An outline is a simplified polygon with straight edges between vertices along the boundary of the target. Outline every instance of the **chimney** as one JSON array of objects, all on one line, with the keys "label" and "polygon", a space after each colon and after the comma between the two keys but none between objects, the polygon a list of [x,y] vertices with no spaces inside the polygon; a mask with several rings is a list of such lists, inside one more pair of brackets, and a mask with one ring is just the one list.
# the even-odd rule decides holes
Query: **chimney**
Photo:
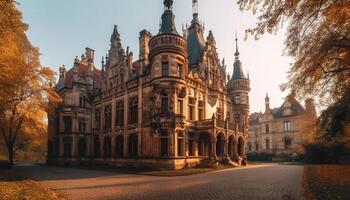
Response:
[{"label": "chimney", "polygon": [[314,100],[310,98],[309,98],[305,100],[305,107],[306,111],[312,113],[316,113],[315,107]]},{"label": "chimney", "polygon": [[86,50],[85,54],[86,56],[87,62],[92,63],[94,63],[94,50],[90,48],[87,47]]},{"label": "chimney", "polygon": [[146,61],[148,60],[148,56],[150,51],[149,48],[149,42],[152,36],[151,33],[146,30],[144,30],[140,32],[139,41],[139,46],[140,50],[139,54],[139,58],[142,62],[144,60]]},{"label": "chimney", "polygon": [[59,75],[60,80],[62,77],[64,79],[65,78],[66,70],[65,65],[63,65],[63,66],[59,68],[59,72],[60,76]]}]

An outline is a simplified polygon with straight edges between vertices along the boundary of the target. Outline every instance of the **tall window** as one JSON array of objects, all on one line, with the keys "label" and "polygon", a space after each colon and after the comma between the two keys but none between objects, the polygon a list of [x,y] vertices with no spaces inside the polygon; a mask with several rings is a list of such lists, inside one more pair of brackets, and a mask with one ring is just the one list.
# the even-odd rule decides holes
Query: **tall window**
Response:
[{"label": "tall window", "polygon": [[116,109],[115,124],[117,126],[123,126],[124,122],[124,103],[122,102],[120,102],[116,104]]},{"label": "tall window", "polygon": [[85,133],[86,129],[86,123],[82,121],[79,121],[78,127],[79,131],[80,135],[81,134]]},{"label": "tall window", "polygon": [[266,139],[265,141],[266,145],[266,149],[270,149],[269,139]]},{"label": "tall window", "polygon": [[292,143],[290,138],[285,138],[284,143],[284,145],[285,149],[286,149],[290,148],[291,144]]},{"label": "tall window", "polygon": [[265,132],[268,133],[270,132],[269,124],[266,124],[265,127]]},{"label": "tall window", "polygon": [[136,98],[134,98],[129,101],[129,123],[137,123],[138,115],[138,103]]},{"label": "tall window", "polygon": [[161,111],[163,114],[168,112],[168,97],[162,97],[161,100]]},{"label": "tall window", "polygon": [[204,101],[198,101],[198,120],[203,120],[204,118]]},{"label": "tall window", "polygon": [[71,133],[72,131],[72,117],[70,116],[65,116],[64,119],[64,123],[65,127],[64,131],[65,129],[65,133]]},{"label": "tall window", "polygon": [[234,98],[234,103],[236,104],[240,104],[240,96],[238,95],[237,94]]},{"label": "tall window", "polygon": [[193,98],[189,98],[188,111],[189,109],[189,120],[194,120],[194,110],[195,104],[194,106],[195,102],[195,99]]},{"label": "tall window", "polygon": [[169,63],[167,62],[163,62],[162,65],[162,76],[169,76]]},{"label": "tall window", "polygon": [[184,142],[183,137],[183,133],[178,133],[177,142],[177,152],[178,156],[182,156],[184,155],[183,146],[183,140]]},{"label": "tall window", "polygon": [[284,130],[283,128],[284,132],[290,132],[291,130],[291,122],[289,121],[284,121]]},{"label": "tall window", "polygon": [[168,135],[167,130],[161,130],[161,134],[160,141],[161,139],[160,144],[161,142],[160,147],[161,147],[160,150],[161,156],[168,156]]},{"label": "tall window", "polygon": [[188,152],[189,156],[193,156],[195,155],[194,150],[194,137],[192,132],[189,132],[188,135]]},{"label": "tall window", "polygon": [[177,114],[183,115],[183,100],[182,99],[178,99],[177,102]]},{"label": "tall window", "polygon": [[178,77],[182,77],[182,71],[183,65],[179,64],[178,63],[177,70],[177,75]]},{"label": "tall window", "polygon": [[100,109],[96,109],[95,112],[95,128],[100,128]]},{"label": "tall window", "polygon": [[104,120],[105,124],[104,125],[104,129],[110,129],[111,127],[111,117],[112,117],[111,113],[112,115],[111,111],[112,109],[110,105],[109,105],[105,107],[104,114],[104,118],[105,116]]},{"label": "tall window", "polygon": [[256,151],[258,151],[258,147],[259,147],[258,143],[255,143],[255,147]]}]

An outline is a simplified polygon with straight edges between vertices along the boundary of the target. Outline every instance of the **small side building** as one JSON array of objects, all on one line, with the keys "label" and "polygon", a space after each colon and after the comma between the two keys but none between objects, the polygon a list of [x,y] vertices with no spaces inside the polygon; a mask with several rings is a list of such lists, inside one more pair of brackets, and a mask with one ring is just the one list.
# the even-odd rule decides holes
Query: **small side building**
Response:
[{"label": "small side building", "polygon": [[306,99],[304,108],[296,99],[288,97],[280,107],[272,109],[270,109],[270,99],[267,94],[265,101],[265,113],[252,113],[249,118],[249,124],[247,153],[266,153],[275,156],[289,156],[297,154],[301,154],[303,150],[302,145],[311,141],[315,138],[316,130],[316,114],[314,102],[312,99]]}]

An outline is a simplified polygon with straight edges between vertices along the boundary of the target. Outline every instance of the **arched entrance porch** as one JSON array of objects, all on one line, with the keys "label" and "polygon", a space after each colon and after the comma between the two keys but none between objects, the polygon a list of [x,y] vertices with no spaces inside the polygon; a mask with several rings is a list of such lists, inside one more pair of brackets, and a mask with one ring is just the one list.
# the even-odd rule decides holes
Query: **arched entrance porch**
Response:
[{"label": "arched entrance porch", "polygon": [[218,133],[217,135],[216,148],[216,152],[217,156],[224,156],[225,154],[225,137],[223,133]]},{"label": "arched entrance porch", "polygon": [[240,157],[244,156],[244,151],[245,153],[244,147],[245,149],[244,139],[241,137],[239,137],[238,140],[238,148],[237,152],[238,150],[238,154]]},{"label": "arched entrance porch", "polygon": [[206,132],[203,132],[199,134],[198,147],[198,152],[199,156],[209,156],[211,151],[210,138],[210,134]]}]

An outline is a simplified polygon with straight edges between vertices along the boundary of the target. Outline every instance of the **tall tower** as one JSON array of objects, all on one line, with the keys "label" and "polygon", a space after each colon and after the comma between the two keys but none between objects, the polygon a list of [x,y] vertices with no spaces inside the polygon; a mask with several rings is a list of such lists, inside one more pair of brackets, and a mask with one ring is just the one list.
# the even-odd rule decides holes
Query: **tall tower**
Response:
[{"label": "tall tower", "polygon": [[149,57],[149,61],[151,65],[151,85],[153,90],[150,98],[152,101],[150,105],[151,113],[151,123],[152,128],[151,132],[158,134],[164,139],[168,138],[170,147],[168,152],[168,150],[161,148],[161,154],[167,156],[175,156],[175,142],[172,138],[176,135],[175,129],[180,127],[178,124],[170,123],[175,117],[175,113],[179,98],[184,98],[184,96],[178,95],[186,86],[185,76],[186,76],[188,68],[187,55],[187,43],[184,37],[178,34],[175,24],[175,16],[173,13],[173,0],[164,0],[164,12],[161,17],[161,21],[159,33],[150,39],[149,44],[150,52]]},{"label": "tall tower", "polygon": [[233,67],[233,73],[232,77],[228,83],[228,94],[231,99],[232,106],[232,110],[230,120],[236,123],[237,131],[245,133],[248,133],[248,127],[249,105],[249,98],[250,84],[250,80],[244,74],[242,68],[242,64],[239,58],[238,40],[236,35],[236,44],[235,61]]}]

